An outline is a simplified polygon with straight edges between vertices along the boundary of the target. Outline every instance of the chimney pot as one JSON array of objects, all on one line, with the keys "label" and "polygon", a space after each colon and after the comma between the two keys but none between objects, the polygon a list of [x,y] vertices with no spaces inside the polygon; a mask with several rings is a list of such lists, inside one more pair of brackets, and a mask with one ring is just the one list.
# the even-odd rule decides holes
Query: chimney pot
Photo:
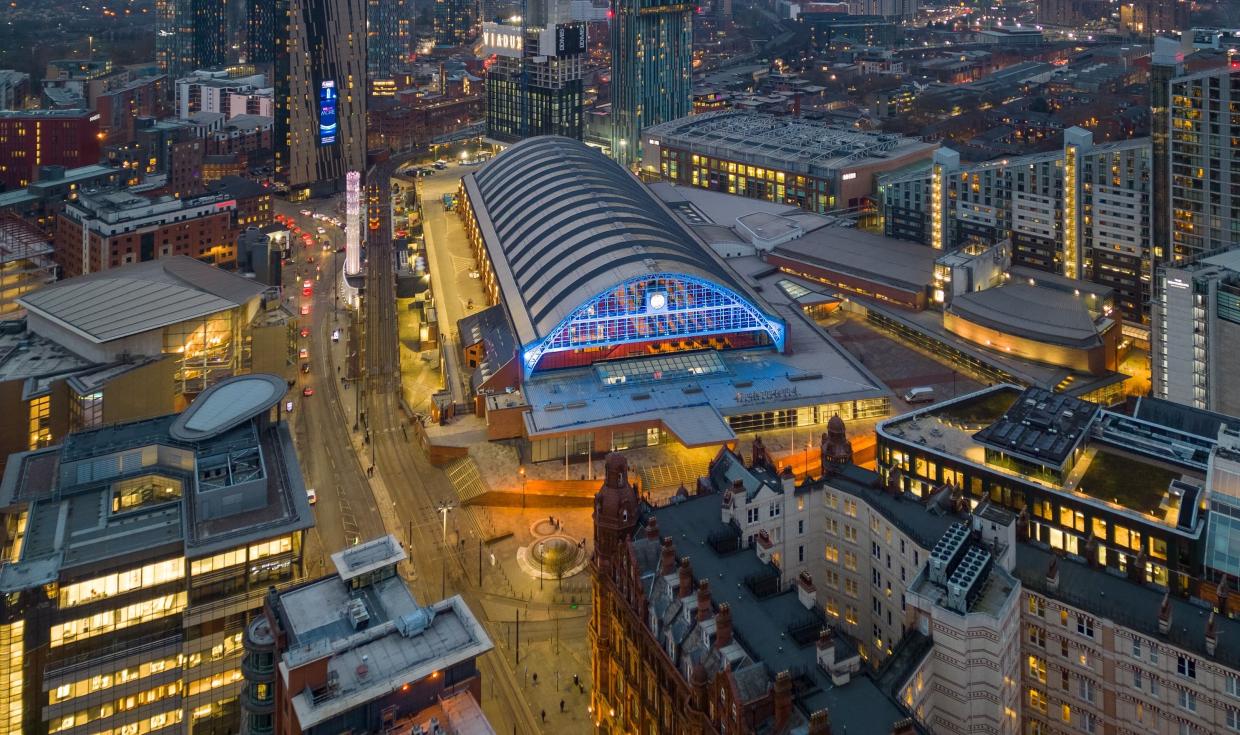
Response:
[{"label": "chimney pot", "polygon": [[709,581],[704,578],[699,580],[697,594],[697,621],[702,622],[709,620],[713,613],[711,605],[711,595],[709,587]]},{"label": "chimney pot", "polygon": [[724,601],[719,607],[716,618],[715,648],[722,648],[727,646],[733,641],[732,624],[732,618],[729,604]]},{"label": "chimney pot", "polygon": [[831,735],[832,731],[830,726],[829,713],[827,709],[821,709],[816,711],[811,714],[808,728],[807,735]]}]

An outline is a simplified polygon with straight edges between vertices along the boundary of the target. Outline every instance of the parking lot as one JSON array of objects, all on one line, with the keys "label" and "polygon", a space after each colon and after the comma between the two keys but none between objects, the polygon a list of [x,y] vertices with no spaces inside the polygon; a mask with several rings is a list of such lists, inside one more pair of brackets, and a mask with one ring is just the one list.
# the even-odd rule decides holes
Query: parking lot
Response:
[{"label": "parking lot", "polygon": [[939,401],[979,389],[982,384],[925,353],[904,344],[887,334],[871,326],[858,316],[839,312],[821,322],[827,331],[895,393],[897,400],[893,402],[893,413],[902,413],[908,405],[901,399],[910,388],[925,386],[934,388],[934,400]]}]

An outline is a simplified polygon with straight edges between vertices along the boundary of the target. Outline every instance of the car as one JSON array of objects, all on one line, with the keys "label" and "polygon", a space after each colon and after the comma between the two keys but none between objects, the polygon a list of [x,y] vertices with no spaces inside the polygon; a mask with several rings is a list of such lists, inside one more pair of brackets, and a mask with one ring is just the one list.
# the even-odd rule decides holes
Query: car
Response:
[{"label": "car", "polygon": [[311,308],[309,304],[306,304],[301,306],[300,310],[300,314],[304,316],[310,314]]},{"label": "car", "polygon": [[309,328],[302,328],[300,331],[300,335],[302,338],[306,338],[310,336],[310,332]]},{"label": "car", "polygon": [[308,359],[309,355],[308,350],[309,349],[304,347],[299,349],[299,355],[300,359]]},{"label": "car", "polygon": [[313,257],[308,257],[305,259],[305,263],[310,264],[314,264],[314,261],[315,262]]},{"label": "car", "polygon": [[323,227],[317,227],[316,230],[318,234],[325,234],[327,230]]},{"label": "car", "polygon": [[317,502],[317,494],[315,490],[311,488],[306,491],[307,495],[307,499],[310,505],[315,505]]},{"label": "car", "polygon": [[310,216],[312,213],[310,209],[303,209],[299,212],[304,216]]},{"label": "car", "polygon": [[302,373],[309,373],[311,370],[311,364],[307,362],[301,365],[301,369]]},{"label": "car", "polygon": [[334,329],[332,333],[331,338],[333,342],[339,342],[340,336],[340,329]]},{"label": "car", "polygon": [[308,386],[304,388],[302,393],[304,397],[309,397],[314,395],[314,389]]},{"label": "car", "polygon": [[304,287],[301,294],[305,297],[311,297],[313,293],[313,289],[310,287]]}]

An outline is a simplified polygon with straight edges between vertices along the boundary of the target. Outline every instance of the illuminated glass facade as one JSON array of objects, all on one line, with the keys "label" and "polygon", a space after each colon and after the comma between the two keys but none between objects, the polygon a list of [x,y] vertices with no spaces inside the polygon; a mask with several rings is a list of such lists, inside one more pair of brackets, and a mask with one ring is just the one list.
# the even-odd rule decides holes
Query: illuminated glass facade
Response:
[{"label": "illuminated glass facade", "polygon": [[678,274],[656,274],[627,281],[585,303],[541,341],[525,350],[524,361],[527,372],[536,369],[545,356],[551,353],[640,344],[714,335],[719,336],[761,333],[778,349],[783,350],[784,325],[765,315],[730,290],[694,277]]},{"label": "illuminated glass facade", "polygon": [[837,208],[833,180],[778,169],[752,165],[724,158],[663,146],[660,150],[660,174],[667,180],[709,190],[795,206],[817,213],[826,213]]},{"label": "illuminated glass facade", "polygon": [[580,140],[583,135],[583,55],[559,57],[537,56],[537,30],[531,29],[527,33],[523,58],[497,57],[488,71],[486,88],[487,100],[486,126],[488,136],[502,141],[514,141],[538,135],[558,135]]}]

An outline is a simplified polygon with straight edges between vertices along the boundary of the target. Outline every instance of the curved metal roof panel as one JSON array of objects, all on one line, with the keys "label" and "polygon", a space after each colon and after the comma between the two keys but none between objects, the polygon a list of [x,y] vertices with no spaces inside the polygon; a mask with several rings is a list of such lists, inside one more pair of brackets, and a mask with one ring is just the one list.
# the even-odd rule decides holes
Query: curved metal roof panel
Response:
[{"label": "curved metal roof panel", "polygon": [[481,170],[465,176],[464,185],[521,344],[525,345],[545,336],[580,304],[628,279],[645,274],[676,272],[696,276],[734,291],[768,314],[774,314],[768,305],[717,258],[634,176],[598,151],[570,138],[548,136],[529,139],[514,145]]}]

